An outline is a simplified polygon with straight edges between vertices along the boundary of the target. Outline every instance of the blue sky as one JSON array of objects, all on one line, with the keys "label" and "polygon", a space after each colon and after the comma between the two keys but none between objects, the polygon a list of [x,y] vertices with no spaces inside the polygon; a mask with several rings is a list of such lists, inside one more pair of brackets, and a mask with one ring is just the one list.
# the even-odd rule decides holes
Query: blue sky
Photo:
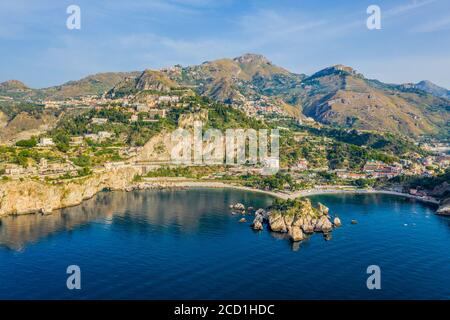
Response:
[{"label": "blue sky", "polygon": [[[45,87],[81,78],[89,74],[108,71],[126,71],[161,68],[175,64],[190,65],[224,57],[234,57],[249,52],[263,54],[276,64],[295,72],[310,74],[333,64],[350,65],[368,77],[391,83],[415,82],[427,79],[450,89],[450,1],[446,0],[360,0],[356,1],[336,0],[168,0],[89,1],[79,0],[5,0],[0,3],[0,81],[17,78],[32,87]],[[81,30],[67,30],[66,25],[66,9],[71,3],[81,7]],[[381,7],[381,30],[366,29],[367,6],[375,4]]]}]

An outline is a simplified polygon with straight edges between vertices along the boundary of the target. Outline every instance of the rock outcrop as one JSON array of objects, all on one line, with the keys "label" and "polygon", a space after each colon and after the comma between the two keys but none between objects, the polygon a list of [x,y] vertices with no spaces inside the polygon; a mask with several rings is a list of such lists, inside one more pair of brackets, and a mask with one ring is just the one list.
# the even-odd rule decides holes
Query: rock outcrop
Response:
[{"label": "rock outcrop", "polygon": [[263,209],[258,209],[255,213],[255,217],[253,222],[252,224],[252,228],[255,230],[262,230],[263,228],[263,224],[268,218],[268,213]]},{"label": "rock outcrop", "polygon": [[287,229],[286,224],[284,218],[282,214],[278,212],[272,212],[269,217],[269,221],[270,229],[275,232],[283,232],[283,233],[287,232]]},{"label": "rock outcrop", "polygon": [[[307,234],[311,234],[315,232],[321,232],[325,234],[331,232],[333,228],[333,224],[330,220],[329,213],[329,209],[324,205],[319,203],[317,208],[313,208],[309,199],[304,199],[300,200],[296,200],[280,207],[283,209],[275,207],[270,213],[268,213],[260,208],[255,214],[255,219],[253,223],[253,228],[262,229],[262,224],[267,221],[271,231],[279,233],[286,233],[293,242],[304,240]],[[335,225],[340,225],[340,220],[335,218]]]},{"label": "rock outcrop", "polygon": [[450,198],[447,198],[442,201],[436,213],[440,215],[450,215]]},{"label": "rock outcrop", "polygon": [[230,210],[231,208],[232,212],[237,213],[245,214],[245,206],[241,203],[236,203],[231,205],[230,206]]},{"label": "rock outcrop", "polygon": [[335,217],[333,221],[334,226],[336,227],[340,227],[342,225],[341,220],[337,217]]},{"label": "rock outcrop", "polygon": [[304,239],[304,236],[302,231],[300,227],[296,226],[290,227],[289,234],[292,240],[293,241],[295,242],[300,241]]},{"label": "rock outcrop", "polygon": [[255,230],[263,230],[263,225],[261,221],[255,219],[253,222],[252,227]]},{"label": "rock outcrop", "polygon": [[105,189],[112,190],[123,190],[127,188],[132,181],[135,175],[140,173],[139,169],[132,167],[126,167],[118,169],[94,174],[88,177],[54,183],[32,180],[0,182],[0,216],[15,214],[26,214],[40,212],[46,214],[50,213],[56,209],[78,205],[84,200],[91,198],[97,193]]},{"label": "rock outcrop", "polygon": [[329,211],[329,208],[324,205],[323,204],[319,202],[318,204],[318,208],[319,212],[323,214],[324,215],[328,215]]}]

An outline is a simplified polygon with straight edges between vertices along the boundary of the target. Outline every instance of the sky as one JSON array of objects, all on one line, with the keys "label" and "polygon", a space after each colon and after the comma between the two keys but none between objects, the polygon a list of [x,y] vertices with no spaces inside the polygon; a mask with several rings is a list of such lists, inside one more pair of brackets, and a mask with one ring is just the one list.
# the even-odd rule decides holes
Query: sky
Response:
[{"label": "sky", "polygon": [[[311,74],[330,65],[341,64],[351,66],[367,77],[390,83],[418,82],[425,79],[450,89],[450,0],[360,0],[356,1],[340,0],[131,0],[124,1],[112,0],[99,1],[71,0],[2,0],[0,4],[0,81],[17,79],[34,88],[46,87],[78,79],[93,73],[112,71],[132,71],[167,67],[175,64],[190,65],[221,58],[232,58],[249,52],[262,54],[274,63],[293,72]],[[378,5],[381,10],[381,30],[369,30],[366,25],[368,5]],[[68,5],[78,5],[81,10],[81,30],[71,30],[66,27]]]}]

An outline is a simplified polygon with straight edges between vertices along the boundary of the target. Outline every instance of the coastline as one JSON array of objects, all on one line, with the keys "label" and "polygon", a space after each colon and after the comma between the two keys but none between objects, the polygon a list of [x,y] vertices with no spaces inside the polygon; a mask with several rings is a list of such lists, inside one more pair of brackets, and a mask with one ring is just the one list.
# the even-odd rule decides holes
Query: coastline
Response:
[{"label": "coastline", "polygon": [[[169,189],[180,188],[184,189],[197,188],[219,188],[223,189],[230,188],[243,191],[263,193],[273,197],[285,200],[308,196],[328,194],[386,194],[404,197],[439,206],[441,202],[432,198],[425,199],[421,197],[388,190],[362,189],[353,189],[341,186],[332,186],[328,188],[318,188],[288,192],[263,190],[222,181],[215,181],[197,180],[179,177],[175,178],[171,177],[146,178],[138,182],[133,181],[136,170],[114,170],[104,174],[98,174],[77,183],[73,181],[62,184],[49,186],[35,181],[27,181],[6,185],[0,185],[0,217],[11,215],[33,214],[37,213],[50,214],[55,210],[78,205],[103,190],[122,190],[126,191],[152,189]],[[446,211],[440,213],[438,208],[438,213],[446,215]]]},{"label": "coastline", "polygon": [[[435,199],[425,199],[421,197],[403,193],[388,190],[366,189],[343,189],[338,186],[334,186],[330,188],[323,188],[299,190],[294,192],[285,192],[264,190],[218,181],[188,180],[174,179],[172,180],[167,180],[157,187],[164,188],[168,188],[172,187],[177,188],[228,188],[246,191],[262,193],[285,200],[308,196],[328,194],[341,194],[345,193],[352,194],[385,194],[399,196],[417,200],[429,204],[439,205],[439,201]],[[158,185],[158,180],[154,178],[150,179],[146,178],[141,187],[142,189],[147,184],[150,188],[153,186]],[[169,181],[170,187],[167,186]]]}]

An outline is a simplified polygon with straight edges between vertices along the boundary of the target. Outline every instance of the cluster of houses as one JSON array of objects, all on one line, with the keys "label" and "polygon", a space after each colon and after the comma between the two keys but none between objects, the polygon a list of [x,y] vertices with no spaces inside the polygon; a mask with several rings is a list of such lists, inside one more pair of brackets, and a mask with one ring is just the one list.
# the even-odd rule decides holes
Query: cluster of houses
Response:
[{"label": "cluster of houses", "polygon": [[7,164],[5,167],[5,175],[10,176],[36,175],[46,176],[57,175],[64,173],[73,173],[77,171],[77,167],[71,162],[67,160],[64,162],[56,162],[48,163],[48,160],[42,157],[37,167],[33,166],[24,167],[16,164]]},{"label": "cluster of houses", "polygon": [[296,163],[289,168],[292,171],[303,171],[308,170],[308,161],[305,159],[299,159]]},{"label": "cluster of houses", "polygon": [[439,155],[429,156],[422,159],[421,162],[425,167],[434,167],[432,166],[438,167],[444,169],[448,168],[450,165],[450,155],[448,154],[441,154]]},{"label": "cluster of houses", "polygon": [[258,98],[254,100],[248,100],[244,101],[242,107],[246,114],[250,116],[256,116],[266,114],[273,114],[284,115],[284,111],[279,104],[275,103],[269,98],[263,96]]},{"label": "cluster of houses", "polygon": [[[83,145],[86,139],[93,140],[91,141],[97,142],[101,142],[113,136],[113,133],[106,131],[100,131],[96,133],[93,133],[85,134],[82,136],[72,136],[70,139],[70,143],[68,143],[72,146],[79,146]],[[47,148],[55,146],[55,143],[51,137],[41,137],[36,147]]]},{"label": "cluster of houses", "polygon": [[450,165],[450,155],[439,155],[437,156],[429,156],[419,160],[418,162],[414,162],[402,159],[399,163],[388,165],[381,161],[369,160],[364,166],[361,172],[352,172],[345,170],[339,170],[336,172],[338,177],[344,179],[354,179],[377,178],[391,178],[401,174],[412,175],[434,176],[434,170],[429,168],[430,167],[444,169],[448,168]]},{"label": "cluster of houses", "polygon": [[127,111],[131,113],[130,122],[135,122],[139,120],[139,114],[144,114],[143,121],[146,122],[155,122],[162,118],[166,118],[168,107],[181,106],[180,100],[180,96],[171,96],[147,95],[143,102],[132,103],[128,100],[122,102],[122,106],[128,108]]},{"label": "cluster of houses", "polygon": [[104,97],[99,97],[95,95],[91,95],[89,96],[85,96],[76,98],[72,98],[63,100],[53,100],[49,99],[41,101],[35,101],[41,104],[47,109],[59,109],[62,107],[93,107],[99,104],[103,103],[107,103],[109,101]]},{"label": "cluster of houses", "polygon": [[[354,180],[372,178],[391,178],[401,174],[433,176],[433,171],[426,169],[424,165],[412,162],[408,160],[402,160],[401,163],[387,164],[381,161],[369,160],[363,167],[361,171],[356,172],[345,169],[338,169],[334,170],[338,178]],[[299,159],[296,163],[289,168],[291,172],[302,171],[308,170],[308,161],[305,159]],[[448,167],[450,156],[446,155],[435,158],[434,164],[438,163],[441,168]],[[320,168],[323,170],[329,171],[329,168]],[[318,171],[318,169],[312,169],[310,170]],[[424,163],[428,164],[430,163],[426,162]]]},{"label": "cluster of houses", "polygon": [[363,172],[367,174],[369,176],[374,178],[378,178],[382,177],[387,178],[391,178],[396,176],[402,173],[403,168],[401,164],[398,164],[388,165],[381,161],[369,160],[371,161],[367,161],[363,168]]}]

